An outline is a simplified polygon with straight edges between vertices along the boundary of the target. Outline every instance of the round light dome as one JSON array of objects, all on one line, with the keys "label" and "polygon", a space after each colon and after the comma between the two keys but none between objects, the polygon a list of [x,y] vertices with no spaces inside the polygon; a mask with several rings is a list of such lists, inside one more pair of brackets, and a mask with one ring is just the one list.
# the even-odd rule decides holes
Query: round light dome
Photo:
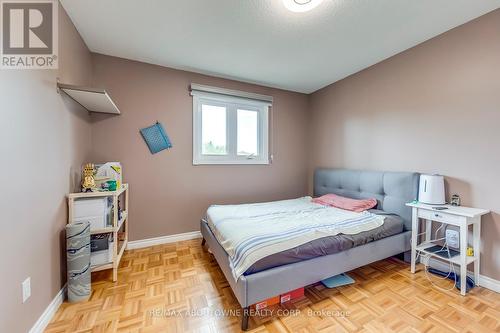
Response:
[{"label": "round light dome", "polygon": [[289,10],[293,12],[305,12],[311,10],[319,5],[324,0],[283,0],[285,7]]}]

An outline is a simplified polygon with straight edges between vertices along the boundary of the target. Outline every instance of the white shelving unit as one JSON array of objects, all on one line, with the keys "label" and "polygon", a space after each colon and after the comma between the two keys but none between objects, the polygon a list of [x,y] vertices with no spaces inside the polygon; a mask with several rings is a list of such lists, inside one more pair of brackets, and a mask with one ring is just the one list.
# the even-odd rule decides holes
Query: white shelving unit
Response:
[{"label": "white shelving unit", "polygon": [[[92,271],[99,271],[109,269],[113,269],[113,281],[117,281],[117,273],[120,262],[128,242],[128,229],[129,195],[129,188],[128,184],[123,184],[121,188],[114,191],[92,192],[86,192],[72,193],[68,195],[68,223],[73,223],[73,209],[75,200],[100,197],[113,197],[113,221],[112,226],[106,228],[90,230],[92,235],[99,234],[109,233],[113,234],[114,243],[113,244],[113,259],[111,262],[95,266],[92,267]],[[124,197],[124,207],[121,218],[118,220],[118,199],[122,194]]]}]

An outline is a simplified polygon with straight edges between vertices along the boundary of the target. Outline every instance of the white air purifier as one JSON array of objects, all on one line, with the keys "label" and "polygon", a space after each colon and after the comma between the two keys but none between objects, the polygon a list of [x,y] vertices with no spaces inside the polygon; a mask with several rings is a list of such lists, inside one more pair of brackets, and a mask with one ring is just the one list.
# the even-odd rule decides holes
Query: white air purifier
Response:
[{"label": "white air purifier", "polygon": [[422,174],[420,175],[419,190],[419,202],[432,205],[445,205],[445,200],[444,177],[441,175],[428,175]]}]

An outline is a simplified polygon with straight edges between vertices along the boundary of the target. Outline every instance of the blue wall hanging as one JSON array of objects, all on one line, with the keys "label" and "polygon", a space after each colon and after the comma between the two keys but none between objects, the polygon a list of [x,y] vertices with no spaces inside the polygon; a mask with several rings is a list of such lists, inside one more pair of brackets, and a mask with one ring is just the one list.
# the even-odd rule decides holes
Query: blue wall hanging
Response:
[{"label": "blue wall hanging", "polygon": [[166,149],[173,148],[169,138],[164,129],[162,125],[158,121],[157,123],[149,127],[144,128],[140,130],[140,132],[146,143],[151,153],[154,154]]}]

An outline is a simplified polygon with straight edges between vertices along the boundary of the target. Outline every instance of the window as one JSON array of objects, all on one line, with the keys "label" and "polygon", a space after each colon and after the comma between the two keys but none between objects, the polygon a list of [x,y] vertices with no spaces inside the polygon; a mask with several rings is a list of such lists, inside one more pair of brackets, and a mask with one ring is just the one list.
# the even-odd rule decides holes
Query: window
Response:
[{"label": "window", "polygon": [[210,92],[193,90],[193,164],[269,164],[268,147],[268,109],[271,102]]}]

